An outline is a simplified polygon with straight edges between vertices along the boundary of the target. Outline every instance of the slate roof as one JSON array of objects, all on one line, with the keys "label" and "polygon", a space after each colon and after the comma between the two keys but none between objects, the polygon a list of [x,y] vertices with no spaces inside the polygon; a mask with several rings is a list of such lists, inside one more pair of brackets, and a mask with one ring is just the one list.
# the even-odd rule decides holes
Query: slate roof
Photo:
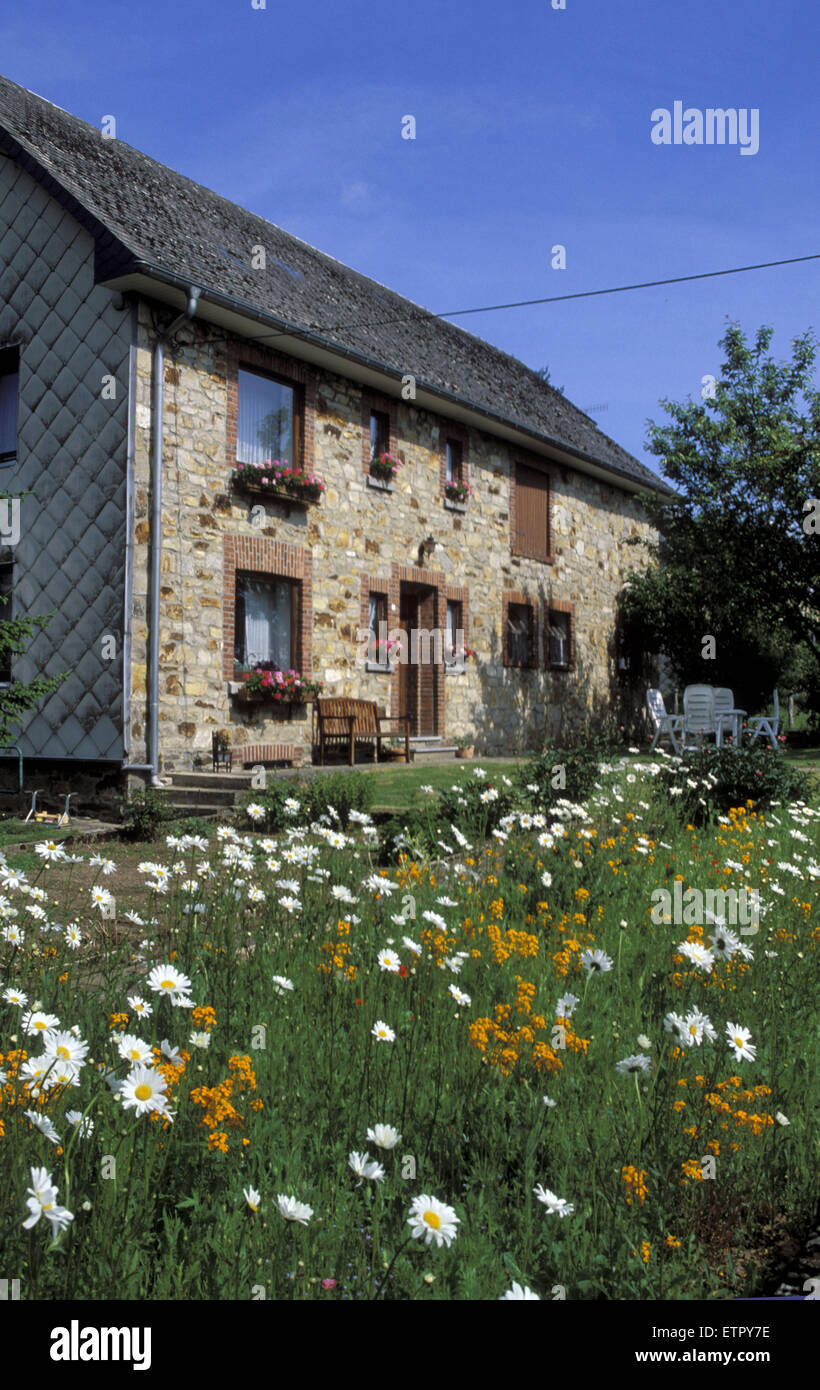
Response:
[{"label": "slate roof", "polygon": [[[103,139],[100,130],[7,79],[0,77],[0,149],[36,173],[96,235],[96,274],[101,281],[149,268],[185,278],[205,292],[238,302],[346,355],[366,358],[395,374],[413,373],[418,385],[470,406],[589,459],[611,474],[663,492],[670,490],[658,477],[600,430],[590,418],[519,360],[417,305],[277,227],[118,140]],[[250,251],[256,244],[265,246],[267,271],[250,269]]]}]

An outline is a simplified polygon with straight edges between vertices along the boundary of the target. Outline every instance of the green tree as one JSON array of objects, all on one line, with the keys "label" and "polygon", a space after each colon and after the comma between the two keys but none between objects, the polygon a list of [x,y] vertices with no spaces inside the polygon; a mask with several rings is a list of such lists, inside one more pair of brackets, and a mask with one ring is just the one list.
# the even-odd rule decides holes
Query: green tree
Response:
[{"label": "green tree", "polygon": [[[768,353],[774,330],[761,326],[752,345],[734,323],[719,341],[725,355],[719,379],[705,387],[702,401],[660,402],[669,419],[660,425],[650,421],[647,447],[657,456],[674,491],[673,496],[643,495],[647,516],[661,534],[659,543],[643,543],[657,564],[631,574],[621,598],[626,642],[632,654],[665,651],[678,680],[730,686],[751,710],[767,702],[773,686],[792,663],[796,646],[804,647],[811,664],[820,658],[820,535],[812,531],[810,499],[816,499],[820,530],[820,395],[812,379],[819,343],[811,330],[793,339],[791,361],[777,362]],[[715,638],[715,658],[705,658],[707,635]]]}]

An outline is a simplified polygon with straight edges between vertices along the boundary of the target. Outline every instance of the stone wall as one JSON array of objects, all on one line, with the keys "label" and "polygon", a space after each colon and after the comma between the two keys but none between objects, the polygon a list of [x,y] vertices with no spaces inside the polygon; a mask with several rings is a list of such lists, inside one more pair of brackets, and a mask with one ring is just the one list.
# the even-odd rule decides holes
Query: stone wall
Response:
[{"label": "stone wall", "polygon": [[[465,590],[466,641],[478,654],[461,674],[435,673],[439,734],[474,738],[480,752],[505,753],[530,748],[601,716],[609,705],[613,678],[614,605],[617,592],[639,554],[625,542],[647,532],[631,494],[554,463],[550,464],[553,562],[547,564],[510,553],[511,472],[514,459],[527,457],[490,433],[469,429],[464,450],[473,494],[464,513],[444,506],[441,463],[444,420],[409,401],[395,400],[390,424],[402,465],[392,492],[371,486],[363,466],[363,392],[360,384],[310,368],[311,417],[304,465],[325,479],[326,491],[318,504],[305,506],[237,494],[230,486],[229,376],[236,345],[216,329],[197,321],[184,325],[166,356],[160,659],[160,745],[164,769],[191,768],[197,756],[209,759],[212,731],[229,728],[235,745],[311,760],[311,706],[275,718],[267,706],[243,708],[227,693],[225,635],[232,630],[231,555],[248,540],[264,571],[276,572],[275,554],[288,560],[281,573],[312,576],[312,612],[307,612],[313,678],[325,682],[325,693],[376,700],[389,714],[398,712],[399,674],[364,670],[356,634],[363,625],[367,588],[380,582],[388,596],[388,627],[399,627],[400,584],[415,578],[439,588],[435,611],[443,628],[445,599]],[[141,302],[139,326],[131,761],[145,761],[151,354],[156,308]],[[502,592],[522,591],[537,602],[538,666],[528,670],[504,666],[502,638]],[[545,670],[545,610],[554,599],[575,615],[573,670]],[[419,546],[430,535],[436,549],[420,559]]]}]

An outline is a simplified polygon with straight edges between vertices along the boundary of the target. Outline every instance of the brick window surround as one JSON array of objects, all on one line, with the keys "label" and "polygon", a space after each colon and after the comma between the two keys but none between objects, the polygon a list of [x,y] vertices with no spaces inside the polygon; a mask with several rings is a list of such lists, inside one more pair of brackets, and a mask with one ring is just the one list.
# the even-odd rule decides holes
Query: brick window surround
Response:
[{"label": "brick window surround", "polygon": [[[576,667],[576,607],[574,603],[550,597],[546,604],[544,627],[544,659],[546,668],[558,671],[574,671]],[[549,630],[552,617],[559,614],[569,616],[569,660],[567,664],[553,664],[550,659],[550,653]]]},{"label": "brick window surround", "polygon": [[460,424],[441,418],[439,425],[439,495],[441,500],[445,497],[446,469],[446,448],[448,440],[453,440],[461,445],[461,467],[460,478],[465,484],[469,484],[468,430]]},{"label": "brick window surround", "polygon": [[[541,456],[515,454],[511,465],[510,480],[510,546],[511,554],[535,559],[550,564],[554,563],[552,506],[553,498],[552,480]],[[533,474],[538,474],[543,480],[546,499],[546,516],[543,528],[544,534],[536,538],[528,536],[527,531],[533,520],[525,503],[528,491],[521,487],[521,483]]]},{"label": "brick window surround", "polygon": [[309,679],[313,671],[312,647],[313,613],[312,588],[312,552],[308,549],[260,537],[224,536],[223,541],[223,678],[229,682],[235,679],[234,669],[236,586],[236,571],[298,581],[299,588],[299,628],[295,635],[299,656],[299,672]]},{"label": "brick window surround", "polygon": [[240,368],[276,378],[295,388],[295,402],[299,417],[299,460],[290,461],[311,474],[314,470],[316,373],[305,364],[272,351],[259,345],[232,338],[228,341],[227,364],[227,396],[226,461],[232,471],[237,465],[237,445]]},{"label": "brick window surround", "polygon": [[[522,591],[503,591],[502,596],[502,641],[503,665],[510,667],[531,669],[538,666],[538,652],[537,601]],[[509,610],[511,605],[520,605],[529,609],[529,649],[527,661],[515,661],[511,659],[509,641]]]},{"label": "brick window surround", "polygon": [[369,390],[363,390],[361,419],[362,425],[362,467],[365,474],[370,474],[370,418],[372,410],[387,415],[389,422],[389,443],[387,452],[398,456],[397,431],[397,401],[381,393]]}]

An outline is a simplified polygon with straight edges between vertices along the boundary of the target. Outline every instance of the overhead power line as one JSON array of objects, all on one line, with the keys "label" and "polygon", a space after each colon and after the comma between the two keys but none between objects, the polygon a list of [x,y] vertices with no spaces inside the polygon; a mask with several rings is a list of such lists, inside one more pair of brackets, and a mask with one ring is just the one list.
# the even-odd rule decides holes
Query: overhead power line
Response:
[{"label": "overhead power line", "polygon": [[364,320],[337,324],[320,329],[324,334],[352,328],[368,328],[426,318],[448,319],[456,317],[522,307],[528,307],[612,294],[724,276],[811,261],[820,260],[820,253],[813,254],[718,270],[592,290],[526,300],[479,306],[451,311],[435,312],[417,308],[413,314],[402,315],[398,314],[375,321]]},{"label": "overhead power line", "polygon": [[651,281],[555,296],[478,307],[438,313],[434,317],[447,318],[476,313],[551,303],[617,293],[646,288],[717,277],[808,261],[820,259],[820,253],[815,254],[683,276],[672,277]]}]

